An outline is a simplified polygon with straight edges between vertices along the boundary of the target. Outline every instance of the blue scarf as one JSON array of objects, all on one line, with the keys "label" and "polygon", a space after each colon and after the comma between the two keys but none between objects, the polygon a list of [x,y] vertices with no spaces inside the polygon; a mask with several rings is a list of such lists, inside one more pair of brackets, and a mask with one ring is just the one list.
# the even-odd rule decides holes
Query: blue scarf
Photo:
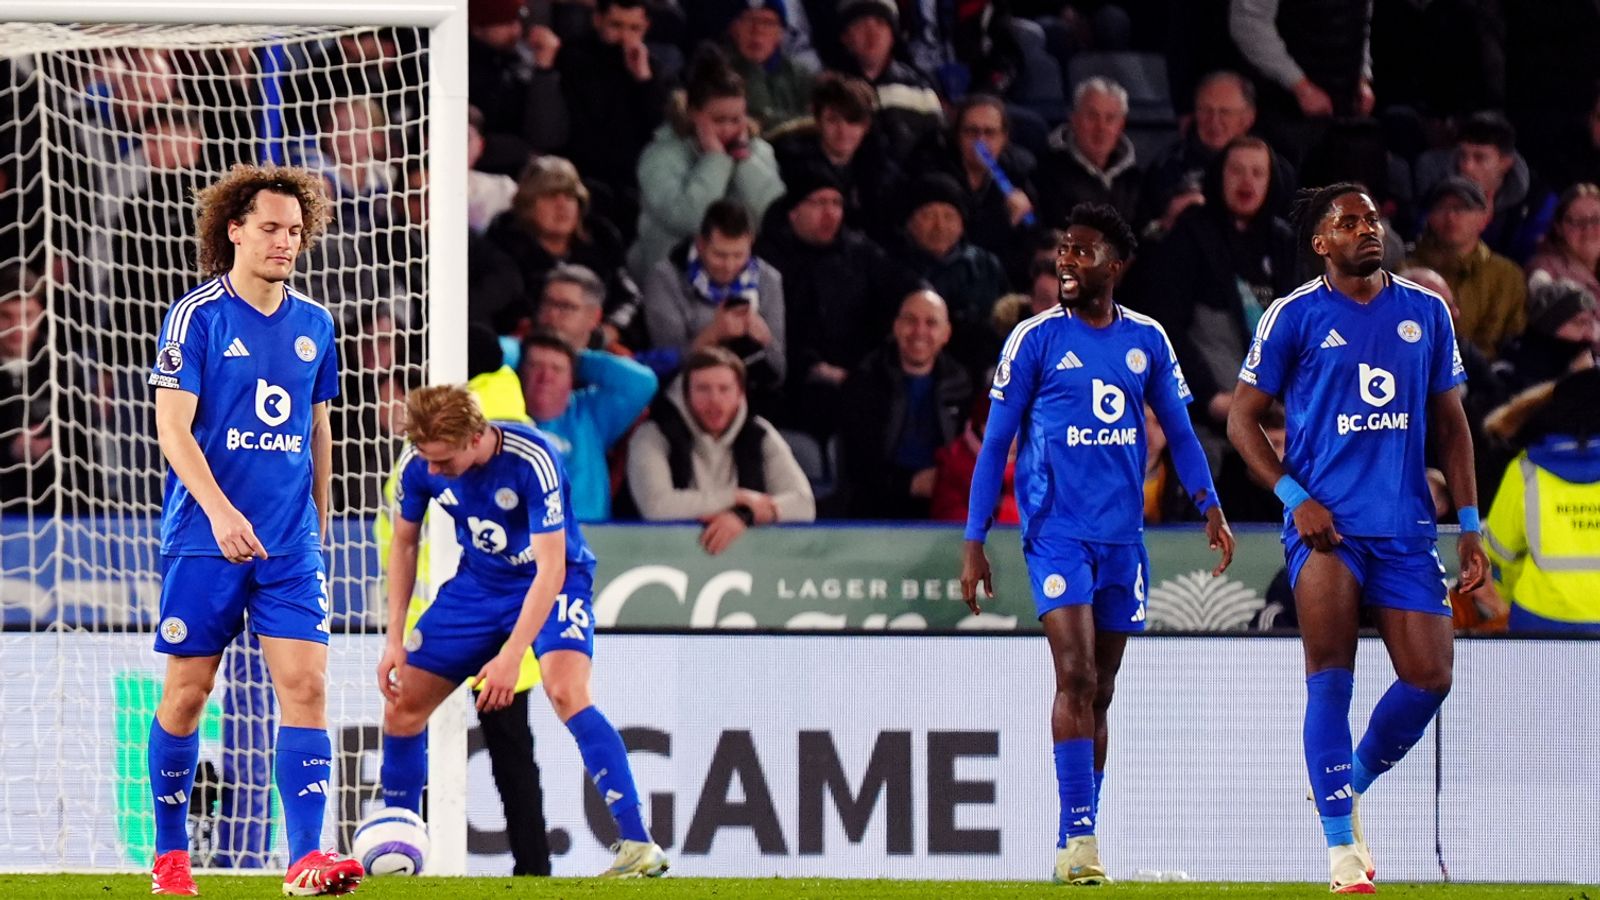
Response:
[{"label": "blue scarf", "polygon": [[730,283],[718,285],[713,283],[700,258],[695,244],[691,242],[688,246],[686,275],[689,281],[704,302],[710,305],[719,305],[731,297],[743,297],[753,303],[757,301],[759,294],[759,263],[753,253],[746,265]]}]

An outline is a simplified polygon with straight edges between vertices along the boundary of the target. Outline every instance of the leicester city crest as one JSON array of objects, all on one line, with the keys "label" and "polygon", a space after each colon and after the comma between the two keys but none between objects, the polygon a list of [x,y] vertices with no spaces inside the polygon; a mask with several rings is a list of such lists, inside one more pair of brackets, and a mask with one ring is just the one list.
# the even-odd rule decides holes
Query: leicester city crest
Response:
[{"label": "leicester city crest", "polygon": [[1397,332],[1402,339],[1409,343],[1416,343],[1422,338],[1422,330],[1419,324],[1413,320],[1407,319],[1398,324]]},{"label": "leicester city crest", "polygon": [[162,621],[159,627],[159,631],[163,639],[170,644],[179,644],[187,638],[187,627],[185,622],[177,617],[168,617]]},{"label": "leicester city crest", "polygon": [[1125,359],[1127,365],[1131,372],[1135,374],[1142,374],[1146,371],[1148,364],[1147,356],[1143,350],[1139,348],[1132,348],[1127,353]]},{"label": "leicester city crest", "polygon": [[1056,573],[1052,573],[1045,578],[1043,584],[1043,591],[1046,597],[1052,599],[1058,598],[1065,592],[1067,585],[1063,576]]},{"label": "leicester city crest", "polygon": [[509,487],[503,487],[495,491],[494,498],[494,502],[500,509],[508,511],[513,509],[517,506],[518,498],[515,490]]},{"label": "leicester city crest", "polygon": [[317,357],[317,348],[315,343],[310,337],[303,335],[296,338],[294,345],[295,352],[299,358],[306,362],[312,362]]}]

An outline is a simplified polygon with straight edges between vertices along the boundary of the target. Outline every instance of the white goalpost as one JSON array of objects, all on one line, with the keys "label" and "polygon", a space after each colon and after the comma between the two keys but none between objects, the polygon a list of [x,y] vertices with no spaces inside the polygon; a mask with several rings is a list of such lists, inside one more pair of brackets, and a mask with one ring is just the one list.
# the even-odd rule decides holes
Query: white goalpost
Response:
[{"label": "white goalpost", "polygon": [[[164,463],[156,442],[149,372],[159,326],[170,304],[196,283],[193,193],[237,163],[289,163],[317,170],[327,182],[335,221],[289,282],[332,312],[340,333],[341,395],[334,403],[334,527],[329,551],[330,662],[328,718],[336,758],[322,844],[345,850],[357,820],[377,805],[381,700],[374,681],[386,608],[373,521],[401,440],[396,417],[407,389],[466,378],[466,0],[343,0],[265,3],[138,2],[9,2],[0,34],[0,710],[0,870],[146,870],[154,840],[144,746],[166,660],[153,649],[160,584],[159,528]],[[191,801],[191,842],[197,866],[282,869],[288,862],[271,769],[277,712],[258,652],[243,640],[228,648],[202,725],[200,774]],[[429,874],[463,874],[467,866],[466,773],[467,696],[447,701],[430,724]],[[453,569],[455,545],[446,516],[431,516],[428,527],[434,585]]]}]

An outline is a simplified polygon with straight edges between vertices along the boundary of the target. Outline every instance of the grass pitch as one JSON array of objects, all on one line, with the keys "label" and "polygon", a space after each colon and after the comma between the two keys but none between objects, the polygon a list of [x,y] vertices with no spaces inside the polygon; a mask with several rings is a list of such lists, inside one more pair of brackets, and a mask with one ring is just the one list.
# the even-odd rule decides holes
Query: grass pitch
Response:
[{"label": "grass pitch", "polygon": [[[430,878],[389,878],[368,879],[354,896],[356,900],[504,900],[508,898],[549,898],[553,900],[611,900],[617,898],[665,900],[758,898],[762,900],[906,900],[1061,897],[1064,892],[1075,898],[1226,898],[1244,900],[1330,897],[1322,884],[1209,883],[1121,883],[1100,888],[1072,888],[1039,882],[924,882],[869,880],[673,878],[641,881],[614,882],[591,879]],[[0,897],[9,900],[149,897],[148,875],[0,875]],[[1379,884],[1380,896],[1410,900],[1600,900],[1600,887],[1572,885],[1438,884]],[[197,879],[204,898],[279,898],[281,877],[202,876]]]}]

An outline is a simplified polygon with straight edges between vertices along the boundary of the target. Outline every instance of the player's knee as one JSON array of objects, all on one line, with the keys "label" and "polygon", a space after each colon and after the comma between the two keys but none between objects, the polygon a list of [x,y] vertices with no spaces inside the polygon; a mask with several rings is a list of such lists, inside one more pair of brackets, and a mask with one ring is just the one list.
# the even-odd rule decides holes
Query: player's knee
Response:
[{"label": "player's knee", "polygon": [[1110,677],[1099,677],[1095,687],[1094,709],[1097,713],[1102,714],[1106,712],[1111,704],[1115,689],[1115,679]]},{"label": "player's knee", "polygon": [[214,684],[214,678],[200,681],[169,684],[163,693],[158,716],[170,732],[175,727],[180,729],[179,733],[190,733],[198,723]]},{"label": "player's knee", "polygon": [[1405,679],[1409,683],[1421,690],[1438,695],[1442,697],[1448,694],[1452,688],[1453,674],[1450,666],[1441,666],[1436,669],[1420,673],[1420,677]]},{"label": "player's knee", "polygon": [[383,730],[385,734],[396,737],[411,737],[423,733],[430,713],[412,705],[407,705],[402,698],[402,702],[387,705],[383,716]]},{"label": "player's knee", "polygon": [[286,673],[281,677],[274,675],[274,682],[280,704],[287,710],[291,709],[320,711],[325,708],[326,694],[326,680],[321,670],[306,670]]},{"label": "player's knee", "polygon": [[1057,662],[1057,692],[1074,701],[1097,696],[1098,686],[1097,672],[1092,666],[1073,663]]},{"label": "player's knee", "polygon": [[591,704],[587,686],[581,683],[573,684],[565,684],[547,681],[545,685],[546,693],[558,718],[564,721]]}]

